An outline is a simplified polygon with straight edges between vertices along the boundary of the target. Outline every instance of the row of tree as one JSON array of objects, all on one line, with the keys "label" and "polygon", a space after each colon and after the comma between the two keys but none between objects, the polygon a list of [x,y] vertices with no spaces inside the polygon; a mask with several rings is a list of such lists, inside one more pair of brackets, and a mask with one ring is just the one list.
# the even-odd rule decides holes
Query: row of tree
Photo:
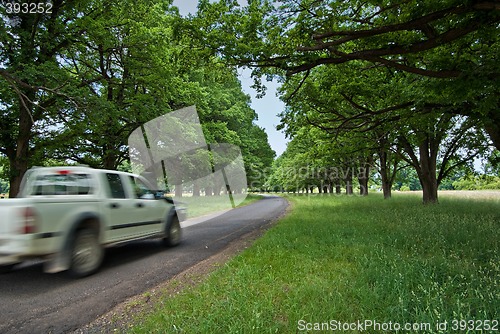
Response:
[{"label": "row of tree", "polygon": [[[228,62],[253,67],[256,79],[263,75],[276,76],[283,82],[281,96],[287,106],[281,117],[281,127],[293,140],[284,156],[275,163],[280,170],[268,185],[276,184],[286,188],[301,178],[302,186],[313,185],[325,189],[342,183],[350,193],[353,178],[357,177],[362,191],[367,191],[367,166],[377,167],[385,196],[390,198],[390,191],[398,170],[407,165],[414,169],[422,186],[424,203],[437,203],[439,184],[456,169],[482,157],[491,157],[494,148],[500,149],[500,65],[497,58],[500,50],[500,4],[493,0],[402,1],[359,0],[349,1],[305,0],[287,2],[264,0],[257,0],[242,8],[230,0],[216,3],[201,2],[198,20],[206,25],[204,35],[195,35],[209,48],[223,54]],[[304,173],[282,173],[290,167],[297,171],[306,167],[311,171],[337,170],[343,173],[317,173],[313,179]]]},{"label": "row of tree", "polygon": [[155,117],[186,106],[196,105],[208,143],[221,142],[233,144],[241,147],[251,183],[264,183],[251,173],[257,166],[266,167],[272,163],[274,156],[263,129],[254,124],[258,116],[250,107],[249,97],[243,93],[235,68],[222,63],[219,55],[209,52],[188,34],[183,33],[189,25],[169,0],[126,1],[110,0],[53,0],[52,13],[8,13],[5,7],[0,7],[0,157],[7,161],[5,171],[9,178],[11,198],[18,193],[22,177],[30,166],[69,162],[110,169],[122,168],[127,159],[127,138],[134,129]]}]

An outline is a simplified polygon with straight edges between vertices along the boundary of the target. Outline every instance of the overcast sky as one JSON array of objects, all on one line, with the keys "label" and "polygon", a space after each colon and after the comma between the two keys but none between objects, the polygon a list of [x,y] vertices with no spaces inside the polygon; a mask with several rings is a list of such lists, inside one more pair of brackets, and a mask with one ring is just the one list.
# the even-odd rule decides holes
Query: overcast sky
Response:
[{"label": "overcast sky", "polygon": [[[250,76],[250,70],[239,69],[239,76],[244,92],[250,95],[252,101],[251,106],[257,113],[259,118],[256,123],[265,130],[268,135],[270,145],[277,155],[278,156],[285,151],[287,141],[284,134],[276,130],[276,127],[279,123],[279,117],[276,115],[284,110],[284,103],[276,97],[276,90],[278,85],[275,81],[271,82],[264,81],[267,88],[266,94],[263,98],[259,99],[256,98],[256,91],[250,87],[253,83],[253,80]],[[185,15],[196,12],[198,0],[174,0],[173,5],[179,8],[180,15]],[[243,0],[238,0],[241,5],[247,2]]]}]

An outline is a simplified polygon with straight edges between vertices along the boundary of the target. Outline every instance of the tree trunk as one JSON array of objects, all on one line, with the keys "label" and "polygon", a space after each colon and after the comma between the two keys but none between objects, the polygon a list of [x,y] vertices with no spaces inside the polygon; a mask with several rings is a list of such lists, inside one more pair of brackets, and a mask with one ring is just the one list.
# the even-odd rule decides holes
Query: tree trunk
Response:
[{"label": "tree trunk", "polygon": [[194,180],[193,187],[193,197],[199,197],[200,195],[200,189],[199,182],[197,179],[195,182]]},{"label": "tree trunk", "polygon": [[386,150],[380,150],[378,154],[379,155],[380,167],[380,173],[382,181],[382,187],[384,198],[385,199],[391,198],[392,180],[390,176],[389,177],[390,170],[388,166],[388,155]]},{"label": "tree trunk", "polygon": [[212,187],[208,186],[206,187],[205,188],[205,196],[213,196],[213,191]]},{"label": "tree trunk", "polygon": [[423,193],[423,203],[426,204],[434,204],[438,203],[438,190],[437,192],[438,187],[436,182],[432,181],[432,177],[427,177],[419,181],[421,182]]},{"label": "tree trunk", "polygon": [[116,169],[117,159],[116,154],[115,154],[113,149],[108,147],[105,147],[104,155],[103,160],[103,168],[105,169],[112,170]]},{"label": "tree trunk", "polygon": [[19,193],[22,180],[24,176],[28,169],[28,161],[27,157],[23,158],[17,158],[17,155],[15,160],[10,162],[10,168],[11,168],[9,180],[10,184],[9,194],[9,198],[17,197]]},{"label": "tree trunk", "polygon": [[183,193],[182,184],[177,184],[179,185],[175,185],[175,197],[180,197],[178,198],[182,197]]},{"label": "tree trunk", "polygon": [[[19,101],[19,130],[16,142],[15,155],[13,158],[9,158],[10,166],[10,175],[9,179],[10,183],[9,198],[13,198],[17,196],[20,190],[22,180],[29,167],[29,144],[31,136],[31,130],[33,123],[32,121],[31,110],[29,112],[26,108],[31,105],[29,100],[23,97]],[[30,92],[26,94],[32,100],[35,94]]]},{"label": "tree trunk", "polygon": [[217,182],[216,183],[213,189],[214,196],[220,196],[221,194],[221,193],[223,186],[224,186],[224,192],[225,190],[225,186],[222,184],[224,183]]},{"label": "tree trunk", "polygon": [[345,174],[344,183],[345,181],[346,191],[346,195],[352,195],[353,193],[353,187],[352,183],[353,177],[352,172],[350,167],[347,168],[347,173]]},{"label": "tree trunk", "polygon": [[360,163],[361,167],[359,168],[358,175],[358,180],[360,188],[360,195],[363,196],[367,196],[368,194],[368,185],[370,173],[371,164],[373,160],[373,156],[371,156],[364,158],[360,159]]},{"label": "tree trunk", "polygon": [[428,138],[419,146],[420,162],[420,167],[417,171],[419,178],[423,191],[423,204],[431,204],[438,203],[438,194],[437,190],[438,186],[437,181],[436,165],[437,159],[437,147],[434,148],[433,141]]},{"label": "tree trunk", "polygon": [[437,165],[437,157],[441,140],[435,136],[433,132],[428,132],[418,145],[419,153],[419,158],[415,153],[412,147],[406,138],[400,136],[400,138],[405,150],[411,158],[407,161],[410,162],[417,172],[419,180],[423,190],[423,204],[431,204],[438,203],[438,194],[437,190],[438,186],[436,169]]},{"label": "tree trunk", "polygon": [[382,189],[384,197],[384,199],[388,199],[391,198],[392,194],[392,183],[389,179],[386,174],[382,174],[381,172],[382,182]]},{"label": "tree trunk", "polygon": [[362,177],[363,178],[358,178],[358,180],[360,188],[360,195],[363,196],[367,196],[368,194],[368,178]]}]

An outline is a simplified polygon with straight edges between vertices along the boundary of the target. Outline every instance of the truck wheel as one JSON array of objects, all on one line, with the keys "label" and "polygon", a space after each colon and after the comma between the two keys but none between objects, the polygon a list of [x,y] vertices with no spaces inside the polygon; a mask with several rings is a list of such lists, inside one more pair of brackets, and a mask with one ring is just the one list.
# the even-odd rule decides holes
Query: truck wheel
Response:
[{"label": "truck wheel", "polygon": [[103,249],[99,243],[97,233],[89,229],[84,229],[76,232],[71,253],[71,265],[69,271],[72,276],[77,277],[85,277],[97,271],[102,262],[104,253]]},{"label": "truck wheel", "polygon": [[172,247],[178,245],[180,242],[182,237],[182,233],[178,217],[176,215],[172,217],[172,218],[167,224],[165,234],[165,236],[163,240],[164,245],[167,246]]}]

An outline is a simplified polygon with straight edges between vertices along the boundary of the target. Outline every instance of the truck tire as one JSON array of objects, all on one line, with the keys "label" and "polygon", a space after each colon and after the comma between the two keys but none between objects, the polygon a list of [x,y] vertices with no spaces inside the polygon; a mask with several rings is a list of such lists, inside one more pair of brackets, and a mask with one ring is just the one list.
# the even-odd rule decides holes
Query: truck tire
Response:
[{"label": "truck tire", "polygon": [[180,242],[182,237],[182,233],[179,220],[176,214],[167,223],[165,231],[165,236],[163,239],[163,244],[166,246],[170,247],[177,246]]},{"label": "truck tire", "polygon": [[102,262],[104,254],[104,251],[98,240],[98,236],[96,232],[90,229],[84,229],[76,231],[71,250],[71,263],[69,271],[71,276],[76,277],[84,277],[92,274],[98,270]]}]

